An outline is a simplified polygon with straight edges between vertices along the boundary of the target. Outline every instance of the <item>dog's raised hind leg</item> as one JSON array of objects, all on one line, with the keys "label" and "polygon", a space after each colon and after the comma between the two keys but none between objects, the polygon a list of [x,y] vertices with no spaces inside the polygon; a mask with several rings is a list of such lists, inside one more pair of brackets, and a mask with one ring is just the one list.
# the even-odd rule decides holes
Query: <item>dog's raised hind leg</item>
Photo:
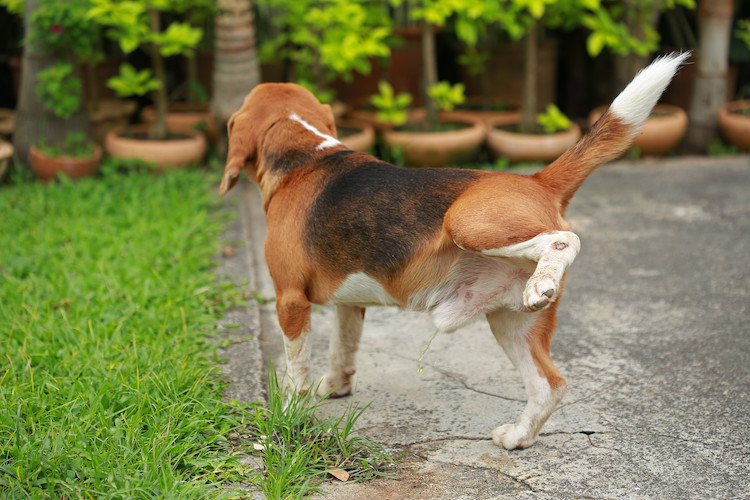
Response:
[{"label": "dog's raised hind leg", "polygon": [[522,374],[527,394],[527,403],[521,415],[515,423],[503,425],[493,430],[492,437],[494,443],[506,449],[526,448],[534,443],[543,425],[554,410],[566,391],[566,382],[553,365],[549,353],[550,343],[554,331],[557,303],[539,313],[527,313],[504,310],[496,311],[487,315],[488,322],[495,337],[511,361]]},{"label": "dog's raised hind leg", "polygon": [[329,356],[329,369],[318,390],[318,394],[322,396],[330,392],[331,397],[338,397],[350,394],[352,390],[352,378],[356,370],[355,358],[361,336],[365,312],[364,308],[358,306],[336,305],[336,311],[335,326],[330,339]]},{"label": "dog's raised hind leg", "polygon": [[554,231],[540,234],[524,242],[504,247],[481,251],[485,255],[515,258],[522,258],[537,262],[536,268],[527,282],[523,296],[524,306],[532,311],[538,311],[549,307],[557,298],[562,288],[562,280],[565,273],[574,260],[580,250],[580,241],[577,235],[569,231]]}]

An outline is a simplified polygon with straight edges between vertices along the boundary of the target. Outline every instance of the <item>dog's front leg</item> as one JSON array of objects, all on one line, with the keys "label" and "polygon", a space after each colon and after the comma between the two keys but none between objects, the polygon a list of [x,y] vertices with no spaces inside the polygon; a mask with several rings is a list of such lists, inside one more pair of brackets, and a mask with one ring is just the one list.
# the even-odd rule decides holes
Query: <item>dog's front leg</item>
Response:
[{"label": "dog's front leg", "polygon": [[329,357],[329,369],[317,392],[322,396],[330,392],[331,397],[338,397],[350,394],[352,390],[352,378],[356,369],[355,358],[361,336],[365,313],[365,309],[357,306],[336,305],[336,324],[330,340]]},{"label": "dog's front leg", "polygon": [[566,392],[566,382],[553,365],[549,353],[550,344],[555,325],[556,303],[544,311],[536,313],[527,313],[504,310],[496,311],[487,315],[491,330],[509,358],[521,373],[525,384],[528,399],[525,408],[516,423],[503,425],[492,431],[492,438],[494,443],[507,449],[524,448],[531,446],[536,440],[540,430]]},{"label": "dog's front leg", "polygon": [[285,389],[300,393],[308,390],[310,386],[310,359],[311,355],[310,324],[311,305],[302,291],[294,290],[281,292],[277,291],[277,313],[280,325],[284,334],[284,345],[286,356],[286,376],[284,380]]}]

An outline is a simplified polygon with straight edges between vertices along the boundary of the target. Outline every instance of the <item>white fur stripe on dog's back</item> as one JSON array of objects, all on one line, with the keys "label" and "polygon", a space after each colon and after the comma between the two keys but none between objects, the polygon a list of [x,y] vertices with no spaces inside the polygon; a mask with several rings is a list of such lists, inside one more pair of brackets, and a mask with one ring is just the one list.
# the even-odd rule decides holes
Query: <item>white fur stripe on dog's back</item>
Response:
[{"label": "white fur stripe on dog's back", "polygon": [[649,116],[652,109],[676,72],[678,67],[688,58],[690,52],[679,53],[673,53],[657,59],[647,67],[640,71],[627,87],[617,96],[610,106],[610,111],[627,123],[632,126],[631,133],[636,134]]},{"label": "white fur stripe on dog's back", "polygon": [[306,129],[319,137],[325,139],[315,149],[320,150],[336,146],[343,144],[335,138],[329,135],[320,132],[317,128],[310,124],[295,113],[291,113],[288,118],[299,123]]}]

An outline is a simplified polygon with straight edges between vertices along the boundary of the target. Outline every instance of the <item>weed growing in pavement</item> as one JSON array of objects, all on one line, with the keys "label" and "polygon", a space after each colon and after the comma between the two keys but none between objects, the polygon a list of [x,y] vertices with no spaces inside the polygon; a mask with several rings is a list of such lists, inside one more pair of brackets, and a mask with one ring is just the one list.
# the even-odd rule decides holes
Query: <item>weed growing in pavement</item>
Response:
[{"label": "weed growing in pavement", "polygon": [[268,369],[268,405],[256,405],[247,431],[254,444],[255,453],[262,459],[262,468],[259,472],[259,486],[268,499],[287,498],[300,498],[318,491],[320,483],[328,477],[335,477],[340,480],[361,481],[380,476],[389,476],[388,472],[393,466],[393,459],[381,445],[352,433],[355,423],[368,406],[358,408],[350,404],[340,417],[321,417],[318,410],[327,401],[326,397],[318,397],[312,389],[305,394],[287,396],[281,387],[272,366]]}]

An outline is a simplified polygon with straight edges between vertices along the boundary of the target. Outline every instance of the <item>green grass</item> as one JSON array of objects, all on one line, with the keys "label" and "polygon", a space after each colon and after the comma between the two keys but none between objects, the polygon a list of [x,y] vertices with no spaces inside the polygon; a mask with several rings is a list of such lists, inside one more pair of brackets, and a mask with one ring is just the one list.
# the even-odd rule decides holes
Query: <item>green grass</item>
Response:
[{"label": "green grass", "polygon": [[372,441],[353,434],[354,424],[367,407],[358,408],[350,404],[341,416],[320,416],[320,408],[326,401],[326,397],[316,397],[314,389],[303,395],[288,396],[283,393],[272,366],[268,371],[268,404],[256,406],[247,429],[248,437],[259,447],[256,453],[262,458],[263,466],[259,478],[260,488],[268,499],[296,499],[318,491],[319,484],[329,477],[330,471],[345,470],[351,481],[364,481],[379,476],[390,476],[387,472],[393,465],[393,459],[383,447]]},{"label": "green grass", "polygon": [[215,330],[216,311],[225,289],[210,272],[222,222],[217,216],[207,175],[197,171],[184,170],[170,175],[156,176],[140,173],[42,185],[35,183],[0,188],[0,345],[0,498],[202,498],[222,495],[212,483],[229,480],[238,467],[228,452],[227,433],[241,424],[234,409],[221,402],[223,377],[211,359],[212,347],[205,336]]},{"label": "green grass", "polygon": [[[0,187],[0,384],[0,498],[218,498],[242,495],[234,483],[254,483],[270,498],[298,498],[316,490],[331,469],[346,469],[355,481],[381,475],[392,461],[380,446],[354,435],[351,429],[362,411],[352,407],[341,417],[319,418],[316,414],[323,401],[312,396],[295,396],[284,406],[278,382],[270,369],[268,405],[224,404],[221,399],[225,382],[216,363],[216,319],[221,310],[235,302],[241,292],[216,280],[212,270],[226,216],[218,207],[210,183],[218,177],[194,170],[182,170],[162,176],[135,171],[125,175],[110,170],[103,177],[43,185],[31,183]],[[238,459],[254,453],[263,462],[259,469],[241,465]],[[253,444],[264,443],[265,449],[253,451]]]}]

